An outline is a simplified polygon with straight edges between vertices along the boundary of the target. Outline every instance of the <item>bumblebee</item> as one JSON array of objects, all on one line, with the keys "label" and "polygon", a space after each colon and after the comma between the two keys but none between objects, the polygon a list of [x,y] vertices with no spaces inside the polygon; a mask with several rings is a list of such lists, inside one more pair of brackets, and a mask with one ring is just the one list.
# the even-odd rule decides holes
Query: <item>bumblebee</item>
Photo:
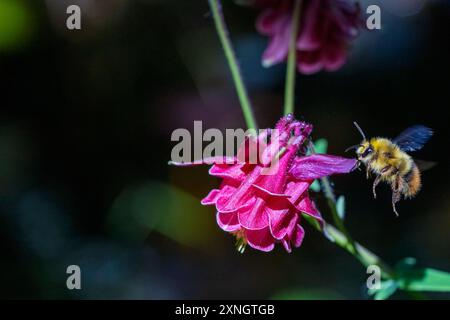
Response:
[{"label": "bumblebee", "polygon": [[[358,161],[357,166],[359,167],[362,162],[365,166],[367,179],[372,172],[376,177],[373,184],[373,194],[376,199],[376,187],[382,181],[387,183],[391,186],[392,192],[392,205],[394,213],[398,216],[396,208],[396,203],[400,200],[402,196],[407,199],[415,196],[421,190],[421,173],[420,169],[426,169],[434,164],[430,162],[426,162],[413,159],[407,152],[419,151],[431,137],[433,133],[431,129],[421,125],[412,126],[404,131],[394,139],[390,139],[379,137],[367,139],[363,131],[355,121],[354,124],[364,139],[360,144],[351,147],[346,150],[355,149]],[[419,170],[419,163],[422,165]]]}]

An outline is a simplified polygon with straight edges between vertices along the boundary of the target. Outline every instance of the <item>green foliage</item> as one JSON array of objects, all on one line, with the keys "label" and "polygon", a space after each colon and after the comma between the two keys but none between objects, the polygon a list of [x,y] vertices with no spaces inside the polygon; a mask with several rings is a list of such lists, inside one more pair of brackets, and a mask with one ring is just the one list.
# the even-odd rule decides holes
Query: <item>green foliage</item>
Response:
[{"label": "green foliage", "polygon": [[316,180],[314,180],[312,184],[310,186],[310,190],[314,191],[315,192],[320,192],[321,188],[320,183]]},{"label": "green foliage", "polygon": [[315,152],[318,154],[324,154],[327,152],[328,144],[327,140],[322,138],[317,140],[316,140],[314,144]]},{"label": "green foliage", "polygon": [[29,40],[32,33],[35,29],[32,11],[24,1],[16,0],[2,0],[0,3],[0,51],[4,51],[14,49],[22,46]]},{"label": "green foliage", "polygon": [[344,220],[345,216],[345,198],[342,194],[341,196],[339,196],[336,202],[336,210],[338,215],[341,220]]},{"label": "green foliage", "polygon": [[408,291],[415,291],[450,292],[450,274],[446,272],[430,268],[414,268],[416,262],[414,258],[406,258],[398,263],[396,267],[397,277],[397,281],[399,288]]},{"label": "green foliage", "polygon": [[[325,154],[327,151],[328,143],[326,139],[319,139],[314,142],[314,148],[316,153],[321,154]],[[311,190],[315,192],[320,192],[321,188],[320,184],[318,180],[313,180],[315,181],[311,184],[310,189]],[[310,152],[307,153],[310,154]]]},{"label": "green foliage", "polygon": [[381,285],[381,289],[369,289],[369,295],[373,295],[375,300],[384,300],[388,299],[391,295],[393,295],[398,288],[397,282],[394,280],[389,280],[385,281],[382,281],[380,285]]},{"label": "green foliage", "polygon": [[422,297],[415,293],[419,291],[434,292],[450,292],[450,273],[430,268],[415,268],[416,260],[413,258],[406,258],[397,263],[395,270],[395,274],[394,278],[381,282],[381,289],[369,289],[368,293],[373,296],[375,300],[383,300],[387,299],[395,293],[398,288],[406,292],[410,292],[410,296],[417,298]]}]

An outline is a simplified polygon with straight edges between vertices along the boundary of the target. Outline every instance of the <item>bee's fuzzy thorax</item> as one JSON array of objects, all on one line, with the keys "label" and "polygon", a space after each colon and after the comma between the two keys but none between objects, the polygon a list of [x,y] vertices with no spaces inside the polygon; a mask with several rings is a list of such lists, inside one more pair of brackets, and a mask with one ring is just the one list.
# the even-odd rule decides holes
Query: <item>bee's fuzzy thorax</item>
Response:
[{"label": "bee's fuzzy thorax", "polygon": [[[400,148],[389,139],[381,137],[376,137],[362,141],[360,147],[357,151],[361,157],[360,159],[375,175],[380,175],[382,180],[392,184],[395,177],[394,172],[390,170],[387,172],[385,171],[387,167],[395,168],[400,175],[404,175],[411,171],[413,164],[411,157],[407,153],[403,152]],[[373,149],[373,152],[364,157],[364,151],[369,148]]]}]

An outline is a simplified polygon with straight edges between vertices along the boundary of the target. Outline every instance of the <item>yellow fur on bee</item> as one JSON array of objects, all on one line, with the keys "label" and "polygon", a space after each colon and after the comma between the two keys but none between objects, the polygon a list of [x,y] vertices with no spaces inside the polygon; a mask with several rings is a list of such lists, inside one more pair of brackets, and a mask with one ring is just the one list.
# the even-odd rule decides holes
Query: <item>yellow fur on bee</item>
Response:
[{"label": "yellow fur on bee", "polygon": [[[369,141],[374,150],[374,157],[371,159],[370,166],[373,172],[382,176],[383,181],[392,182],[395,178],[395,172],[402,176],[409,172],[412,167],[412,160],[410,156],[401,150],[393,143],[389,139],[383,138],[373,138]],[[388,171],[382,171],[389,167]]]}]

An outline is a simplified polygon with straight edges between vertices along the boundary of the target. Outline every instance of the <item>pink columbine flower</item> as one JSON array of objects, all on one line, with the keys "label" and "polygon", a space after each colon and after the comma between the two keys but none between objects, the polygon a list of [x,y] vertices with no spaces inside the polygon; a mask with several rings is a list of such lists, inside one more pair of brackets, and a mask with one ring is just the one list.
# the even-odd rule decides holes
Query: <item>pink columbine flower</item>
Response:
[{"label": "pink columbine flower", "polygon": [[[361,11],[358,4],[355,0],[303,0],[302,2],[299,32],[296,44],[297,48],[297,65],[299,72],[306,74],[312,74],[322,70],[335,71],[345,63],[347,56],[347,50],[351,42],[358,34],[358,30],[362,25]],[[270,66],[286,60],[289,48],[294,0],[250,0],[252,4],[263,9],[257,20],[257,30],[262,34],[270,37],[270,42],[263,55],[263,66]]]},{"label": "pink columbine flower", "polygon": [[[309,137],[313,127],[308,123],[296,121],[291,114],[280,119],[273,132],[269,129],[264,131],[257,138],[250,138],[241,145],[238,155],[234,159],[234,163],[224,163],[223,159],[206,159],[196,162],[177,165],[192,165],[204,163],[214,163],[210,169],[209,174],[223,179],[219,189],[214,189],[200,202],[204,205],[215,205],[217,211],[216,218],[218,225],[225,231],[234,234],[237,238],[240,251],[247,244],[256,249],[267,252],[272,250],[276,243],[281,243],[287,251],[291,252],[292,247],[300,247],[305,233],[301,225],[302,213],[312,217],[323,223],[322,218],[314,203],[309,196],[308,189],[314,179],[338,173],[348,173],[356,166],[356,160],[327,155],[305,155],[304,143]],[[250,162],[248,156],[256,145],[259,151],[258,160],[256,164]],[[270,141],[265,142],[267,135],[270,135]],[[254,143],[247,143],[252,139]],[[272,164],[276,159],[276,165]]]}]

